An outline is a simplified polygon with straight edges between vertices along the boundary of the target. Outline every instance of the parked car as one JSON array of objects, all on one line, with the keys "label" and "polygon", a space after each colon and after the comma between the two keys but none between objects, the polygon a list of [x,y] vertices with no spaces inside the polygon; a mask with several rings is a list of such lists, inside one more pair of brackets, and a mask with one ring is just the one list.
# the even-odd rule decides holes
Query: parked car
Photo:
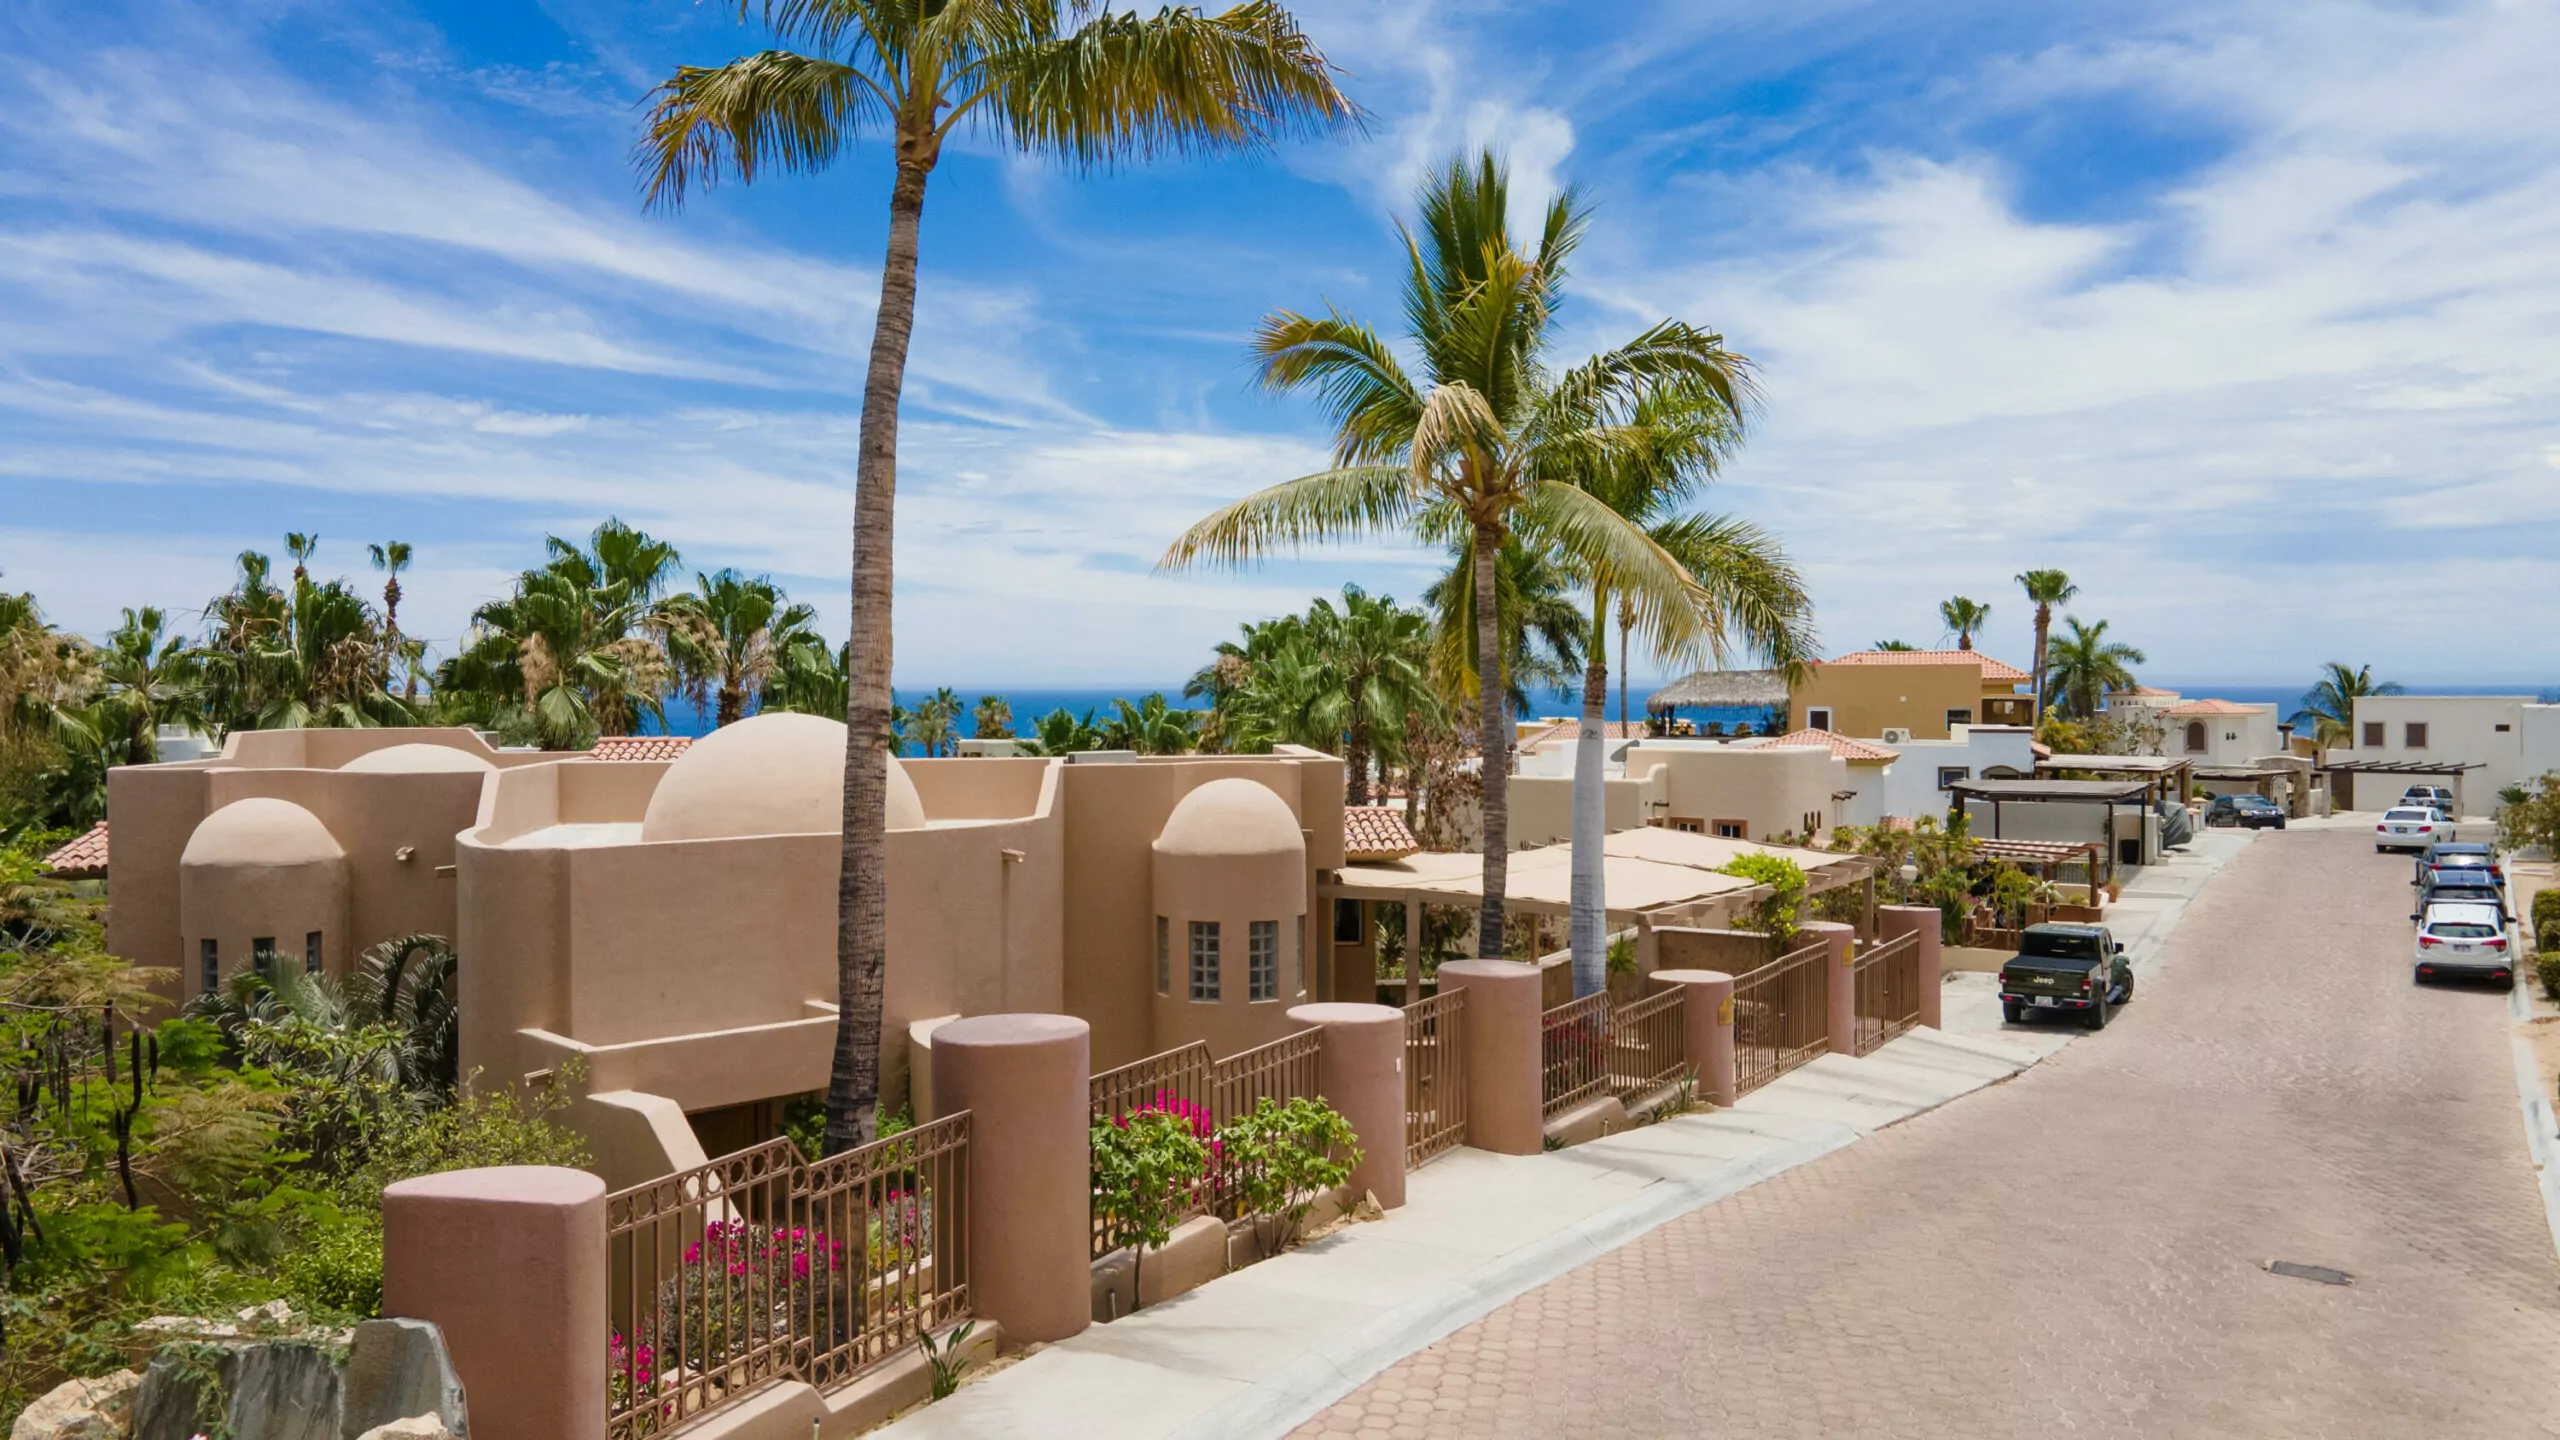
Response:
[{"label": "parked car", "polygon": [[2399,803],[2405,805],[2430,805],[2441,811],[2449,818],[2458,818],[2455,798],[2450,788],[2439,785],[2420,784],[2408,787]]},{"label": "parked car", "polygon": [[2502,922],[2512,919],[2502,887],[2483,870],[2456,870],[2435,871],[2421,887],[2418,902],[2410,917],[2412,921],[2420,921],[2428,908],[2441,903],[2462,903],[2483,905],[2495,910]]},{"label": "parked car", "polygon": [[2455,839],[2454,826],[2433,809],[2395,806],[2384,814],[2375,827],[2377,852],[2392,850],[2423,850],[2439,841]]},{"label": "parked car", "polygon": [[2428,868],[2449,859],[2457,860],[2461,863],[2484,865],[2494,877],[2504,883],[2503,866],[2492,845],[2482,842],[2442,841],[2425,849],[2418,856],[2413,884],[2422,882]]},{"label": "parked car", "polygon": [[2412,883],[2423,887],[2441,876],[2462,873],[2484,875],[2493,883],[2504,885],[2502,872],[2488,857],[2465,853],[2440,855],[2432,859],[2421,857]]},{"label": "parked car", "polygon": [[2040,1011],[2066,1011],[2078,1014],[2089,1029],[2104,1029],[2113,1007],[2131,1000],[2135,981],[2122,947],[2105,926],[2049,923],[2029,926],[2022,934],[2020,952],[2002,965],[2000,987],[2004,1019],[2021,1024],[2027,1015]]},{"label": "parked car", "polygon": [[2267,798],[2254,794],[2235,794],[2216,797],[2206,811],[2204,822],[2207,827],[2234,827],[2250,829],[2271,828],[2281,830],[2286,828],[2286,818],[2282,810]]},{"label": "parked car", "polygon": [[2504,915],[2493,906],[2463,903],[2440,903],[2427,906],[2415,941],[2413,978],[2417,984],[2444,978],[2469,978],[2512,984],[2513,964]]}]

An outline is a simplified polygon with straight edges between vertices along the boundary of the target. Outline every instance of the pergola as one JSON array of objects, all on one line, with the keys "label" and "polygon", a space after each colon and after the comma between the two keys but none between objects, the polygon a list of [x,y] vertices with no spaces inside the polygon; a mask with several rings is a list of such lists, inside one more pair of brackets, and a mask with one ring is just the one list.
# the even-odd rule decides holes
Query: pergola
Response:
[{"label": "pergola", "polygon": [[[2464,773],[2471,770],[2485,768],[2482,762],[2419,760],[2384,761],[2349,760],[2322,762],[2317,769],[2330,776],[2374,774],[2406,779],[2419,778],[2448,778],[2451,785],[2458,786]],[[2336,801],[2337,788],[2333,779],[2331,786],[2334,808],[2349,808]],[[2350,780],[2350,799],[2352,799],[2352,780]]]},{"label": "pergola", "polygon": [[2196,765],[2194,760],[2176,757],[2072,754],[2039,758],[2035,768],[2042,775],[2069,773],[2084,775],[2140,777],[2182,804],[2190,790]]},{"label": "pergola", "polygon": [[1975,841],[1975,852],[1984,858],[2003,861],[2040,871],[2046,880],[2058,884],[2062,867],[2076,862],[2082,865],[2092,904],[2096,903],[2099,845],[2094,842],[2057,842],[1992,839]]},{"label": "pergola", "polygon": [[[1955,800],[1976,799],[1987,801],[1992,805],[1992,843],[2001,842],[2004,806],[2011,803],[2056,803],[2097,805],[2105,807],[2102,849],[2106,858],[2106,878],[2113,879],[2117,868],[2115,852],[2115,814],[2118,807],[2128,805],[2148,809],[2155,780],[2070,780],[2040,778],[2032,779],[1978,779],[1959,781],[1948,788]],[[2054,761],[2039,761],[2039,769],[2066,759],[2141,759],[2150,757],[2059,757]],[[2074,764],[2060,768],[2084,768]]]},{"label": "pergola", "polygon": [[[1612,833],[1604,842],[1603,880],[1609,928],[1717,927],[1768,896],[1770,888],[1720,869],[1743,854],[1764,853],[1792,859],[1807,872],[1806,898],[1853,885],[1865,884],[1862,931],[1872,933],[1874,859],[1860,855],[1752,843],[1653,826]],[[1481,854],[1423,852],[1390,862],[1345,865],[1317,888],[1319,897],[1402,904],[1408,956],[1412,951],[1418,906],[1432,906],[1473,911],[1483,903]],[[1517,851],[1509,857],[1504,898],[1505,915],[1569,917],[1571,910],[1571,845],[1561,843]],[[1408,998],[1418,998],[1419,966],[1406,966]]]}]

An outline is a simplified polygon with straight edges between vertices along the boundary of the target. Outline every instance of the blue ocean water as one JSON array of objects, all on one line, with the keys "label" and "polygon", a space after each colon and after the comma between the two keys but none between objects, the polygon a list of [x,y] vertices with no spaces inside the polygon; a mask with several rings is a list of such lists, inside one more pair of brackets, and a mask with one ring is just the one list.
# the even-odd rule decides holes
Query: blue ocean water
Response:
[{"label": "blue ocean water", "polygon": [[[1180,681],[1168,685],[1073,688],[1018,688],[952,686],[964,701],[960,729],[963,736],[975,734],[973,711],[982,696],[1002,695],[1012,708],[1014,732],[1025,733],[1039,717],[1059,708],[1080,716],[1092,711],[1097,724],[1114,714],[1114,701],[1125,699],[1135,706],[1151,693],[1162,693],[1170,705],[1177,709],[1203,708],[1183,699]],[[684,701],[669,705],[662,733],[698,736],[711,730],[710,717]],[[893,689],[894,703],[911,707],[932,693],[929,689]],[[644,730],[660,731],[660,727],[644,725]]]}]

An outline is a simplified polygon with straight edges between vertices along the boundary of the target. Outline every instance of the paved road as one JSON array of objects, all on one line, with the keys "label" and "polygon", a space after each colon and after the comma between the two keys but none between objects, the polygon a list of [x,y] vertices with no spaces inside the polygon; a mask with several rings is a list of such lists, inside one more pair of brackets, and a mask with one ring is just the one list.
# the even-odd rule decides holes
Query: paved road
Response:
[{"label": "paved road", "polygon": [[[1297,1433],[1408,1436],[2446,1436],[2560,1435],[2560,1268],[2525,1153],[2501,994],[2412,988],[2406,956],[2407,860],[2375,856],[2360,830],[2265,834],[2193,903],[2136,1000],[2108,1029],[2004,1085],[1928,1114],[1680,1220],[1516,1301],[1385,1372]],[[2266,1273],[2269,1258],[2351,1271],[2343,1289]]]}]

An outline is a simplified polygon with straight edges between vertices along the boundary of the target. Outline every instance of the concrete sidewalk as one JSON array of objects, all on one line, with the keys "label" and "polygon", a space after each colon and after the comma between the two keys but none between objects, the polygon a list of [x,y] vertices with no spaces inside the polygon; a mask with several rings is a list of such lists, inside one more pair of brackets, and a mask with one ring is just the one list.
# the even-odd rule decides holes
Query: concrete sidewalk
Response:
[{"label": "concrete sidewalk", "polygon": [[1232,1437],[1282,1434],[1387,1365],[1511,1299],[1671,1219],[2028,1067],[2039,1054],[1993,1040],[1917,1030],[1864,1059],[1825,1055],[1723,1111],[1676,1118],[1556,1153],[1504,1157],[1462,1147],[1413,1173],[1406,1207],[1049,1348],[886,1429],[889,1436],[1010,1440],[1026,1437]]},{"label": "concrete sidewalk", "polygon": [[[902,1440],[1158,1440],[1223,1440],[1284,1434],[1391,1364],[1534,1288],[1671,1220],[2029,1067],[2085,1033],[2073,1025],[2005,1026],[1990,975],[1949,976],[1943,1031],[1912,1031],[1864,1060],[1826,1054],[1722,1111],[1674,1118],[1556,1153],[1507,1157],[1461,1147],[1411,1175],[1407,1206],[1046,1349],[886,1428]],[[2139,874],[2109,915],[2139,974],[2157,969],[2160,946],[2194,894],[2255,835],[2218,830]]]}]

